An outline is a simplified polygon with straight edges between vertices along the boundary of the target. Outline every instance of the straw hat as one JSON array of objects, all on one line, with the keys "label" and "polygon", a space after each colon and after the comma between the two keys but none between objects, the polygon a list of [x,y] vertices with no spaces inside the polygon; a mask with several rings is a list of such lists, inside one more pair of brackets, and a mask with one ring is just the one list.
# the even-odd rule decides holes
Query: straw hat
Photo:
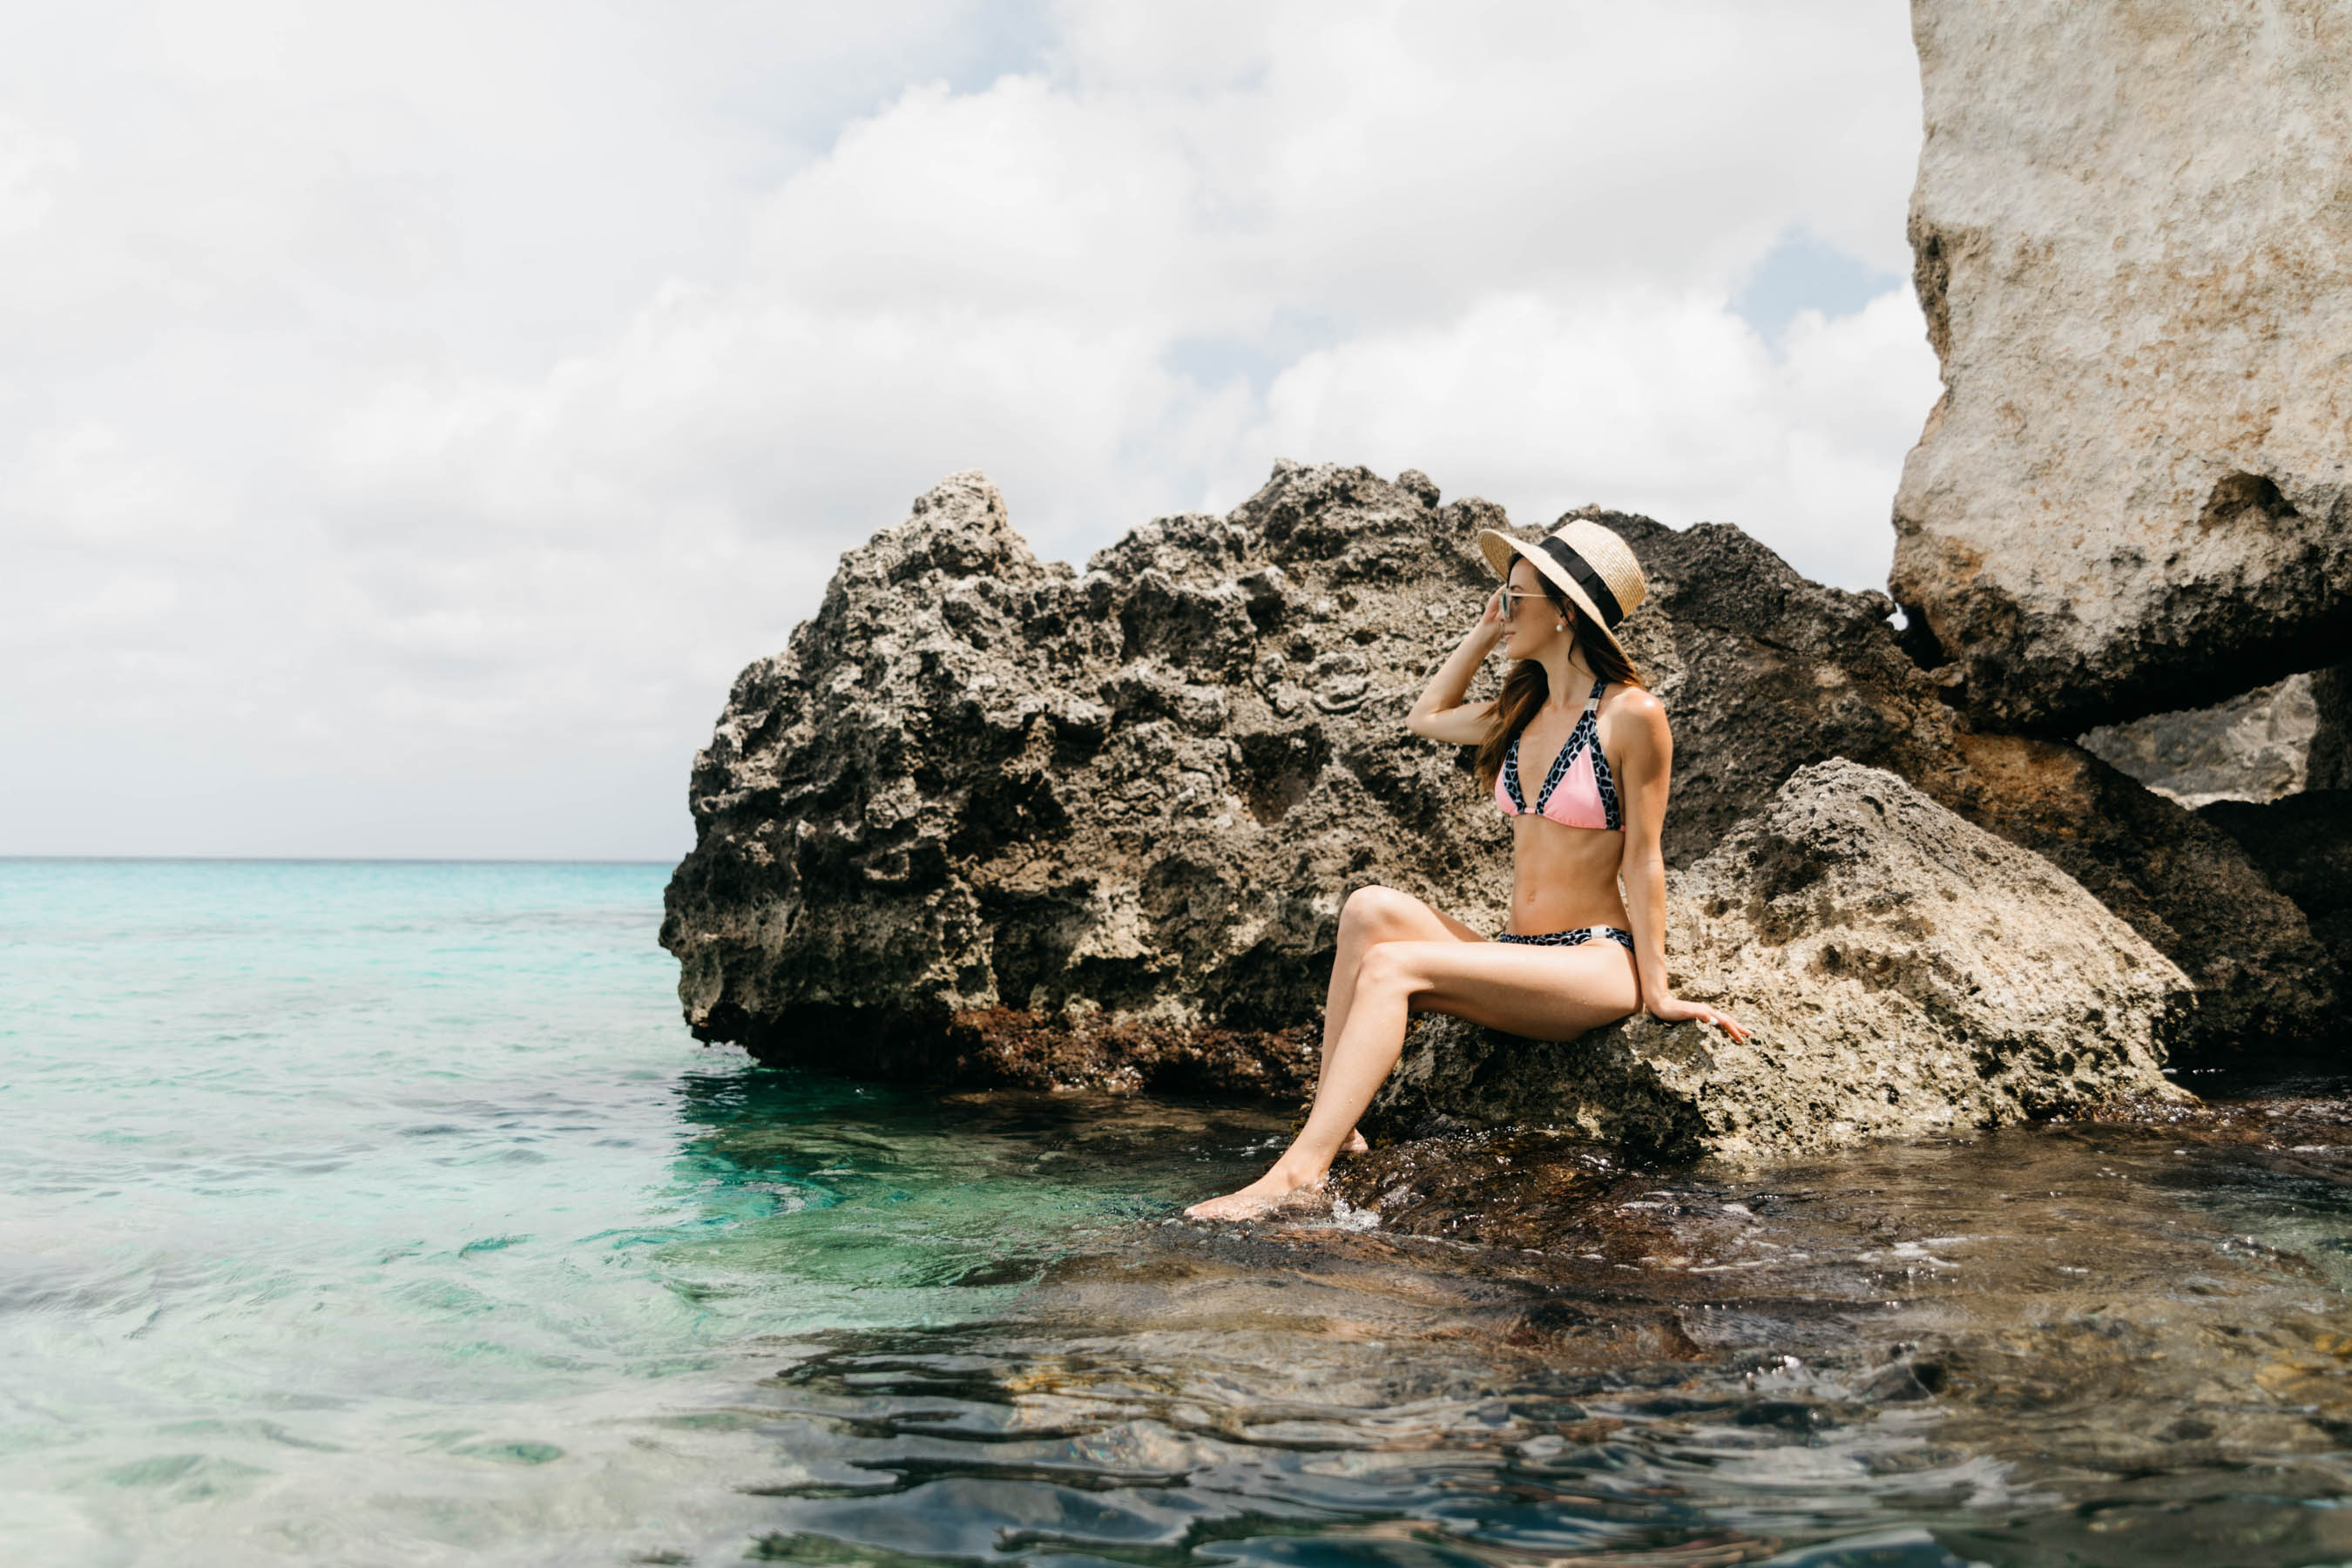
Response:
[{"label": "straw hat", "polygon": [[1526,556],[1538,571],[1586,613],[1622,656],[1625,651],[1612,632],[1646,597],[1646,580],[1636,557],[1617,533],[1597,522],[1578,518],[1567,521],[1542,539],[1530,544],[1492,529],[1481,530],[1478,540],[1483,554],[1498,575],[1507,579],[1514,554]]}]

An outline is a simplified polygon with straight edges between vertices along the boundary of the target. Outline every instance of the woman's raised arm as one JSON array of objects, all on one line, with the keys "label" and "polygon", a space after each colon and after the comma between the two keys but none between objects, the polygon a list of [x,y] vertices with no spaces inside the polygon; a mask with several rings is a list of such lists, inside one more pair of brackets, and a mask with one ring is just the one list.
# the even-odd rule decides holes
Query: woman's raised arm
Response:
[{"label": "woman's raised arm", "polygon": [[1507,630],[1499,615],[1502,589],[1486,600],[1481,617],[1433,675],[1404,720],[1406,728],[1415,734],[1460,745],[1476,745],[1485,740],[1492,718],[1493,701],[1463,702],[1475,673]]}]

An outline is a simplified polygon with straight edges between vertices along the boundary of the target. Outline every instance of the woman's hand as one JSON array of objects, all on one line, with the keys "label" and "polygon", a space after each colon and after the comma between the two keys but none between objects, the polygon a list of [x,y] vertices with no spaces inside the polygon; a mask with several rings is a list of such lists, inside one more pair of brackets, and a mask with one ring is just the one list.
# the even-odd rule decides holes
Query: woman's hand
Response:
[{"label": "woman's hand", "polygon": [[1508,634],[1508,625],[1502,616],[1502,609],[1508,588],[1505,585],[1496,588],[1488,597],[1484,605],[1480,618],[1473,629],[1472,635],[1489,642],[1498,642]]},{"label": "woman's hand", "polygon": [[1744,1042],[1749,1037],[1750,1030],[1709,1005],[1665,995],[1651,1001],[1644,1008],[1650,1015],[1666,1022],[1697,1021],[1720,1027],[1736,1041]]}]

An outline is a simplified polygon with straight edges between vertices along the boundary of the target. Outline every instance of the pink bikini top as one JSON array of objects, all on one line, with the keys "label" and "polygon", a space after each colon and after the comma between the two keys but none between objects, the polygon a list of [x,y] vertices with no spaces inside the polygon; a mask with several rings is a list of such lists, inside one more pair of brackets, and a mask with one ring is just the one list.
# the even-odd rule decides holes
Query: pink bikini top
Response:
[{"label": "pink bikini top", "polygon": [[1614,831],[1622,830],[1622,814],[1612,773],[1597,740],[1597,709],[1607,681],[1597,680],[1581,714],[1548,773],[1531,814],[1525,803],[1518,767],[1519,734],[1514,733],[1494,787],[1497,808],[1506,816],[1538,815],[1565,826]]}]

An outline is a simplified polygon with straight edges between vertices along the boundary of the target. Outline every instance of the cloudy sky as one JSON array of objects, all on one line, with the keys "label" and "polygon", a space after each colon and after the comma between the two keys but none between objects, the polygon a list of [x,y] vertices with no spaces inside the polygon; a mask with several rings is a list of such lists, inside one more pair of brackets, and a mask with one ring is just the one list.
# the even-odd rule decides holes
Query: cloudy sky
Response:
[{"label": "cloudy sky", "polygon": [[835,561],[947,471],[984,468],[1040,553],[1076,560],[1155,513],[1237,503],[1280,457],[1426,469],[1450,497],[1481,493],[1532,521],[1583,501],[1748,527],[1816,577],[1855,587],[1884,583],[1894,481],[1937,386],[1907,278],[1902,223],[1920,135],[1916,69],[1899,0],[987,4],[934,0],[518,0],[320,5],[302,0],[92,1],[0,10],[0,853],[672,858],[691,842],[683,784],[734,672],[813,610]]}]

